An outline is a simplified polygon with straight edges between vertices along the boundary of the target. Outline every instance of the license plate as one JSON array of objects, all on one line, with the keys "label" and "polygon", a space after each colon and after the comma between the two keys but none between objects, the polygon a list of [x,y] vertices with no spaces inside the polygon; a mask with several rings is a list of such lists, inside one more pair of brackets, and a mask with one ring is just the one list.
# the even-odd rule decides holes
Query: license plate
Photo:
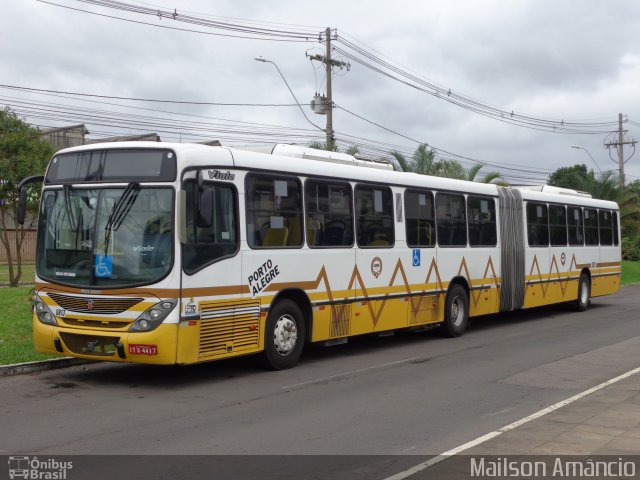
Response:
[{"label": "license plate", "polygon": [[128,353],[132,355],[158,355],[158,350],[157,345],[137,344],[128,344]]}]

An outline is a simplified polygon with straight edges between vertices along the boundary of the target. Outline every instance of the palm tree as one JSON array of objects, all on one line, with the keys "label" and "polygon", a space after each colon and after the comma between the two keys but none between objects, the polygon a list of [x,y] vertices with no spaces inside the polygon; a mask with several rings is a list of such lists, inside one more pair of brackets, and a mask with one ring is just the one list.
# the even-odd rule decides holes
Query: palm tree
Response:
[{"label": "palm tree", "polygon": [[439,162],[435,161],[435,152],[433,149],[427,150],[427,144],[420,144],[412,156],[412,161],[407,160],[401,153],[396,150],[390,152],[398,164],[393,167],[399,167],[400,171],[436,176],[439,170]]},{"label": "palm tree", "polygon": [[439,176],[450,178],[452,179],[467,180],[468,176],[467,170],[463,167],[461,163],[455,160],[447,159],[440,161]]},{"label": "palm tree", "polygon": [[427,175],[437,176],[470,181],[478,181],[484,183],[495,183],[501,185],[507,184],[502,178],[500,172],[489,172],[481,179],[477,180],[476,178],[483,165],[477,163],[467,171],[462,164],[456,160],[448,159],[437,161],[435,159],[435,150],[427,150],[427,144],[421,144],[416,150],[412,157],[412,161],[408,161],[404,155],[395,150],[390,152],[396,162],[396,167],[405,172],[410,172]]},{"label": "palm tree", "polygon": [[314,141],[309,144],[310,148],[322,150],[331,151],[337,152],[338,150],[337,144],[334,142],[326,142]]},{"label": "palm tree", "polygon": [[494,183],[503,186],[507,185],[507,182],[503,180],[500,173],[496,171],[486,173],[482,179],[476,180],[477,173],[479,173],[483,166],[482,164],[476,164],[467,171],[467,175],[465,180],[471,181],[478,181],[482,183]]},{"label": "palm tree", "polygon": [[[340,150],[335,142],[326,142],[314,141],[309,144],[310,148],[329,151],[339,152]],[[346,149],[344,153],[355,156],[359,151],[359,147],[356,145],[352,145]]]},{"label": "palm tree", "polygon": [[354,156],[359,153],[359,147],[356,145],[352,145],[345,150],[345,153],[350,155]]}]

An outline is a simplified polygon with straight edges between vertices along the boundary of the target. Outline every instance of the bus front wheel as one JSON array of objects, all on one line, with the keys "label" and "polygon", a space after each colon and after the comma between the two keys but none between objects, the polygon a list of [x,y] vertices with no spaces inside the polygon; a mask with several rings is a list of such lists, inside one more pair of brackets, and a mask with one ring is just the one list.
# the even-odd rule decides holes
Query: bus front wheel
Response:
[{"label": "bus front wheel", "polygon": [[265,344],[262,359],[264,366],[273,370],[280,370],[290,368],[296,365],[302,353],[305,339],[305,326],[302,312],[296,303],[288,299],[284,299],[277,302],[275,306],[271,309],[267,318],[265,332]]},{"label": "bus front wheel", "polygon": [[447,294],[445,304],[445,314],[444,321],[441,327],[441,331],[448,337],[457,337],[462,335],[466,330],[468,323],[469,305],[469,301],[467,293],[463,286],[459,284],[452,285]]},{"label": "bus front wheel", "polygon": [[580,312],[584,311],[589,307],[590,303],[590,299],[591,287],[589,278],[586,273],[582,273],[579,280],[577,304],[577,308]]}]

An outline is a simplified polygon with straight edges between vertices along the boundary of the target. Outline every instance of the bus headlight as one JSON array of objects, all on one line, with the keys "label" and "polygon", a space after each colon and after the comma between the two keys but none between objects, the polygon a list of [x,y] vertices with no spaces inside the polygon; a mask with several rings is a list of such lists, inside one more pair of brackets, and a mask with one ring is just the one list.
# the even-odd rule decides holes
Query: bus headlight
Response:
[{"label": "bus headlight", "polygon": [[35,296],[34,301],[34,309],[38,318],[42,323],[53,326],[57,326],[57,322],[54,315],[49,308],[39,297]]},{"label": "bus headlight", "polygon": [[149,308],[138,317],[130,328],[129,332],[146,332],[151,331],[158,327],[174,308],[178,304],[177,299],[169,299],[158,303]]}]

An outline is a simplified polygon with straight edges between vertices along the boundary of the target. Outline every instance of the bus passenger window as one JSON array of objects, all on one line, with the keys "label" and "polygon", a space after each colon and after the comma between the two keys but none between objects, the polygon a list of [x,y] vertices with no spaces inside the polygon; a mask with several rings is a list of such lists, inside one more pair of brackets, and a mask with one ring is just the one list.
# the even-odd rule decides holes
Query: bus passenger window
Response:
[{"label": "bus passenger window", "polygon": [[612,215],[613,236],[613,241],[615,246],[619,245],[618,224],[618,216],[617,212],[613,212]]},{"label": "bus passenger window", "polygon": [[395,241],[394,234],[394,225],[393,202],[392,194],[390,188],[362,185],[357,185],[355,190],[356,224],[357,242],[360,247],[392,247]]},{"label": "bus passenger window", "polygon": [[428,191],[407,190],[404,196],[406,231],[406,239],[408,247],[433,247],[436,241],[433,194]]},{"label": "bus passenger window", "polygon": [[529,246],[536,247],[547,247],[549,244],[549,233],[547,207],[547,204],[533,203],[529,202],[527,205],[527,230]]},{"label": "bus passenger window", "polygon": [[489,197],[479,197],[469,196],[467,199],[467,210],[468,224],[469,246],[497,246],[496,213],[495,202],[493,198]]},{"label": "bus passenger window", "polygon": [[591,246],[597,246],[599,243],[598,225],[598,221],[597,210],[593,209],[585,208],[584,213],[585,244]]},{"label": "bus passenger window", "polygon": [[613,240],[612,219],[611,212],[607,210],[599,210],[599,223],[600,245],[613,245]]},{"label": "bus passenger window", "polygon": [[584,246],[583,221],[582,209],[579,207],[568,207],[568,238],[570,246]]},{"label": "bus passenger window", "polygon": [[467,246],[466,223],[465,198],[460,194],[449,194],[437,193],[436,198],[437,239],[439,246]]},{"label": "bus passenger window", "polygon": [[564,206],[554,205],[549,205],[549,220],[550,240],[551,246],[567,246],[567,233],[566,210]]},{"label": "bus passenger window", "polygon": [[296,178],[267,175],[256,175],[252,174],[247,176],[246,183],[247,240],[251,248],[269,247],[273,248],[294,247],[300,247],[303,241],[302,222],[302,201],[300,181]]},{"label": "bus passenger window", "polygon": [[307,242],[310,247],[351,247],[353,243],[353,209],[351,187],[348,183],[328,181],[308,180],[305,186],[306,203],[306,222]]}]

